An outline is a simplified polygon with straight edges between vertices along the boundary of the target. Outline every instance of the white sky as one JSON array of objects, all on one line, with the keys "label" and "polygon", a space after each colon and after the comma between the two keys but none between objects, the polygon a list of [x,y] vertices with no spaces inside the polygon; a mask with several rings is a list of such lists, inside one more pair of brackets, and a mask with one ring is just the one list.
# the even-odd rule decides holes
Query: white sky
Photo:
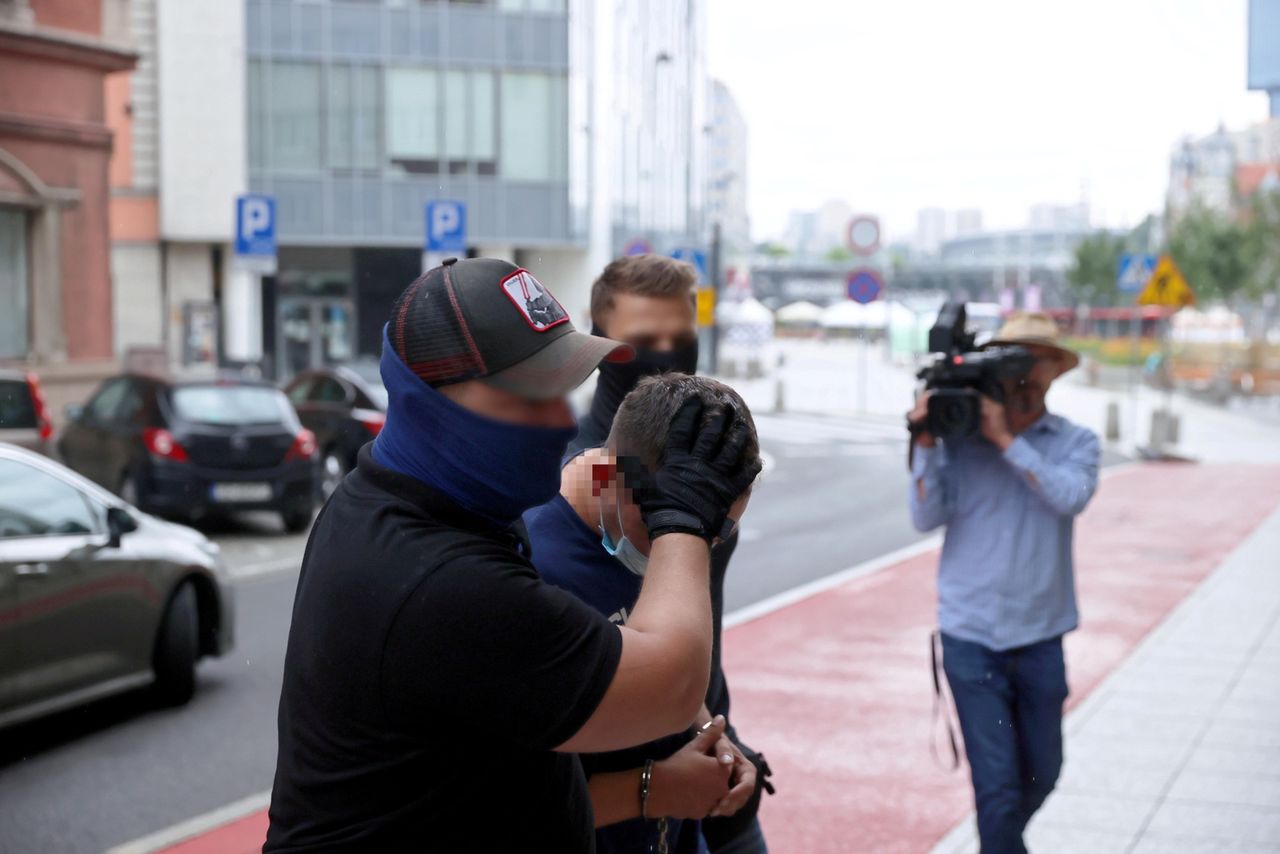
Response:
[{"label": "white sky", "polygon": [[1239,128],[1267,117],[1266,95],[1246,91],[1246,0],[787,0],[709,0],[709,70],[731,88],[749,124],[749,206],[756,240],[781,234],[790,210],[814,209],[829,198],[843,198],[857,210],[881,215],[889,241],[912,236],[920,207],[981,208],[988,227],[1020,227],[1034,202],[1076,202],[1086,186],[1096,225],[1130,225],[1163,206],[1170,148],[1183,133],[1208,134],[1220,123]]}]

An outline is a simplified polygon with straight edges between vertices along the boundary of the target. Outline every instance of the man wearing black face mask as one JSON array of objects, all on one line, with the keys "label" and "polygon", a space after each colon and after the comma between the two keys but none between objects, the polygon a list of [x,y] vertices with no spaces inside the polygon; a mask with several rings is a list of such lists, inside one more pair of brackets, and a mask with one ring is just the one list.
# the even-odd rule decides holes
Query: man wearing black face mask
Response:
[{"label": "man wearing black face mask", "polygon": [[[593,285],[591,297],[592,333],[630,344],[635,349],[635,358],[627,363],[602,362],[590,411],[581,419],[579,437],[569,446],[572,454],[605,445],[621,402],[643,377],[668,372],[697,373],[698,343],[693,290],[698,279],[692,266],[664,256],[650,254],[620,258],[608,264]],[[713,854],[762,854],[768,850],[757,817],[761,790],[774,792],[768,778],[770,771],[762,756],[744,746],[731,722],[729,689],[720,662],[724,580],[728,563],[739,539],[736,533],[713,549],[711,559],[711,591],[714,626],[712,665],[703,718],[723,714],[729,721],[727,735],[757,768],[756,791],[748,805],[731,816],[703,821],[702,831]]]},{"label": "man wearing black face mask", "polygon": [[[575,429],[565,396],[604,358],[630,358],[625,344],[576,332],[559,302],[527,271],[496,259],[449,260],[412,283],[399,298],[385,328],[381,372],[389,397],[386,425],[319,514],[308,541],[294,602],[279,710],[279,749],[265,852],[592,852],[594,819],[579,754],[638,745],[691,725],[704,698],[710,661],[709,543],[726,531],[730,508],[760,470],[744,453],[750,434],[724,410],[705,415],[701,403],[683,406],[672,420],[665,452],[637,501],[652,548],[645,583],[627,626],[616,627],[576,598],[540,580],[514,522],[559,491],[560,461]],[[637,780],[636,801],[643,805],[648,790]]]}]

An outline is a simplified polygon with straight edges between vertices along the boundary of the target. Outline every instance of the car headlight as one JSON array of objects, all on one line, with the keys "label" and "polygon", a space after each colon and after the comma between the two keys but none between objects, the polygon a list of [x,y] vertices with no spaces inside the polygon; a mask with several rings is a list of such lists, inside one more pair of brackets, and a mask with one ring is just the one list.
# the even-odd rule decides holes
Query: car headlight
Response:
[{"label": "car headlight", "polygon": [[197,542],[197,547],[203,552],[211,557],[216,559],[220,558],[221,553],[220,546],[216,543],[207,539],[203,539]]}]

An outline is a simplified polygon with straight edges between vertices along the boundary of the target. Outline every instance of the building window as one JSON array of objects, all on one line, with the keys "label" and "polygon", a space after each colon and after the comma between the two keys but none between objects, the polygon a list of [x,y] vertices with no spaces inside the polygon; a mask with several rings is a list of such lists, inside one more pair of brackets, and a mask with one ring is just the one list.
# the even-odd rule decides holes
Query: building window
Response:
[{"label": "building window", "polygon": [[386,74],[386,134],[387,156],[394,163],[412,172],[438,172],[440,159],[438,74],[435,70],[416,68],[389,68]]},{"label": "building window", "polygon": [[380,101],[381,96],[377,68],[366,66],[334,65],[329,71],[328,113],[329,135],[328,162],[330,167],[338,169],[377,169],[379,165]]},{"label": "building window", "polygon": [[503,176],[511,180],[554,181],[567,180],[567,82],[564,77],[529,73],[507,73],[502,76],[501,107],[502,120],[500,158]]},{"label": "building window", "polygon": [[266,139],[267,121],[265,83],[267,66],[260,60],[249,60],[246,77],[247,91],[248,126],[247,130],[250,168],[257,170],[265,169],[268,165]]},{"label": "building window", "polygon": [[321,168],[321,83],[320,66],[312,63],[278,62],[268,67],[269,165],[275,169],[298,170],[317,170]]},{"label": "building window", "polygon": [[386,91],[387,153],[391,162],[409,172],[433,174],[444,171],[454,174],[495,174],[497,152],[494,74],[484,71],[441,71],[417,68],[388,69]]},{"label": "building window", "polygon": [[445,156],[450,162],[450,172],[469,172],[472,164],[483,174],[493,174],[496,156],[495,109],[495,76],[490,72],[449,71],[445,73]]},{"label": "building window", "polygon": [[30,312],[27,255],[26,215],[24,211],[0,208],[0,302],[5,308],[0,314],[0,358],[22,359],[26,357],[29,347],[29,318]]},{"label": "building window", "polygon": [[498,5],[501,10],[514,12],[523,11],[546,12],[555,12],[564,13],[566,9],[566,0],[499,0]]}]

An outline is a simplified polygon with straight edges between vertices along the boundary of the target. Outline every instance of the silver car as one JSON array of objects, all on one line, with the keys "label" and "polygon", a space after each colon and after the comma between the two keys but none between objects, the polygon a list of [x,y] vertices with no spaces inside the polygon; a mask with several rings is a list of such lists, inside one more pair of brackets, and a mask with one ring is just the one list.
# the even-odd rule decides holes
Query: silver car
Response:
[{"label": "silver car", "polygon": [[152,685],[158,699],[167,704],[183,704],[194,694],[196,661],[201,657],[222,655],[231,649],[234,634],[232,594],[217,546],[194,530],[151,517],[54,461],[11,444],[0,443],[0,728],[126,690]]}]

